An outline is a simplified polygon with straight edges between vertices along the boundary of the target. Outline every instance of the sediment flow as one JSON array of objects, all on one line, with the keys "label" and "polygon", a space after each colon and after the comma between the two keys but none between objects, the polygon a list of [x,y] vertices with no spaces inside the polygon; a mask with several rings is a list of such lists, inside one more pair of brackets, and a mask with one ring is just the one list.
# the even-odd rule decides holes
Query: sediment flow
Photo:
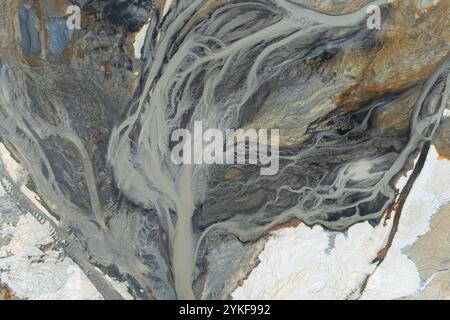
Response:
[{"label": "sediment flow", "polygon": [[[67,33],[61,1],[7,1],[0,5],[2,25],[0,32],[0,138],[11,153],[29,173],[33,188],[59,223],[63,237],[70,237],[70,247],[77,256],[76,261],[84,270],[95,267],[111,277],[127,283],[131,295],[141,299],[163,299],[226,298],[250,270],[267,231],[296,219],[309,225],[320,224],[332,230],[343,231],[362,220],[377,224],[396,199],[395,179],[412,164],[412,159],[437,129],[450,95],[449,24],[449,4],[441,1],[429,10],[419,11],[414,1],[346,1],[355,10],[347,11],[331,0],[319,8],[312,1],[277,0],[239,1],[139,1],[124,5],[125,1],[78,1],[84,13],[82,29]],[[202,121],[204,128],[231,129],[245,128],[280,129],[280,170],[275,176],[262,176],[257,165],[175,165],[171,160],[171,133],[180,127],[193,131],[194,121]],[[383,13],[381,30],[367,28],[367,6],[380,5]],[[131,47],[136,33],[146,22],[148,29],[140,60],[135,58]],[[99,273],[89,272],[95,286],[104,288],[103,295],[115,295]],[[233,280],[225,284],[225,274],[234,271]]]}]

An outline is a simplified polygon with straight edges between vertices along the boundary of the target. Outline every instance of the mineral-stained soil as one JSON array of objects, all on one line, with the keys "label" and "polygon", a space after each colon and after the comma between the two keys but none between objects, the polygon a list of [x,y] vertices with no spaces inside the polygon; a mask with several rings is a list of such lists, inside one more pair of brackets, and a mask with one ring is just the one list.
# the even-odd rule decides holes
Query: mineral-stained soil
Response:
[{"label": "mineral-stained soil", "polygon": [[[80,266],[105,298],[122,297],[103,275],[126,283],[130,294],[137,299],[202,298],[228,298],[256,264],[269,230],[300,222],[340,232],[363,220],[376,225],[396,201],[395,181],[408,168],[426,142],[440,135],[442,156],[448,157],[448,131],[438,130],[450,93],[450,2],[442,0],[425,7],[415,0],[349,0],[345,1],[285,0],[185,0],[181,1],[119,0],[3,0],[0,4],[0,140],[29,175],[28,188],[37,194],[46,214],[22,194],[20,186],[2,169],[2,183],[12,199],[41,219],[52,221],[55,242]],[[231,128],[280,129],[280,171],[274,176],[262,176],[257,165],[177,165],[171,161],[171,134],[177,127],[192,130],[195,121],[202,121],[205,128]],[[80,5],[82,29],[70,30],[66,28],[67,6]],[[381,6],[381,30],[367,28],[367,5]],[[141,59],[135,59],[133,44],[137,33],[145,24],[149,24]]]}]

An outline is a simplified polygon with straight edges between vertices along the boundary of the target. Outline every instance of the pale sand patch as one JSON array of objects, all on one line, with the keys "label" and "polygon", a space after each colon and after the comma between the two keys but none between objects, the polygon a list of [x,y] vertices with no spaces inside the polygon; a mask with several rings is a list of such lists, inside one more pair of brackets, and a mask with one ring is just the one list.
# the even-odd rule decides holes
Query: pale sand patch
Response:
[{"label": "pale sand patch", "polygon": [[[391,299],[398,298],[418,292],[423,284],[416,266],[403,252],[405,248],[417,241],[419,236],[425,234],[429,229],[430,219],[440,206],[450,201],[450,190],[442,187],[450,184],[450,166],[448,161],[439,161],[436,149],[432,145],[422,172],[417,179],[405,204],[400,221],[399,228],[385,260],[378,269],[372,262],[381,248],[385,245],[392,226],[392,219],[375,227],[366,222],[351,226],[346,233],[334,233],[317,226],[310,228],[302,224],[297,227],[280,230],[274,233],[259,257],[261,261],[239,288],[232,293],[233,299],[351,299],[359,297],[359,291],[368,274],[374,273],[369,279],[362,297],[366,299]],[[401,177],[396,186],[401,190],[407,182],[407,177]]]}]

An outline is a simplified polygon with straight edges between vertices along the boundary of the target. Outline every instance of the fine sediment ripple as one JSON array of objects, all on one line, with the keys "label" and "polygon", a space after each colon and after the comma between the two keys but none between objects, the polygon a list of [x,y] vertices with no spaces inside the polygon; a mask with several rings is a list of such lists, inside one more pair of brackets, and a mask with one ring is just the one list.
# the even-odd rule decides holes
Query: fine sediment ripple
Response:
[{"label": "fine sediment ripple", "polygon": [[[208,270],[203,261],[209,247],[231,235],[246,244],[256,243],[271,229],[295,218],[309,225],[320,224],[330,229],[341,231],[362,220],[377,223],[396,198],[395,181],[424,142],[431,139],[438,126],[450,92],[450,60],[442,58],[432,68],[425,81],[412,83],[397,90],[388,90],[356,100],[342,94],[363,82],[351,74],[352,65],[340,64],[350,52],[379,53],[381,44],[377,32],[366,28],[367,5],[350,14],[326,14],[304,7],[294,0],[220,1],[194,0],[173,2],[166,16],[159,15],[163,8],[157,8],[150,21],[143,53],[142,77],[132,97],[117,89],[117,103],[112,103],[105,91],[111,94],[110,84],[95,72],[89,86],[82,86],[85,75],[68,73],[61,65],[44,64],[41,70],[21,65],[11,52],[2,55],[8,63],[0,63],[0,132],[2,141],[29,171],[37,192],[63,223],[60,227],[69,226],[74,229],[80,264],[98,266],[106,273],[127,282],[134,297],[141,298],[167,298],[192,299],[201,297],[201,292],[193,289]],[[194,121],[202,121],[204,128],[232,129],[243,128],[281,129],[280,170],[275,176],[261,176],[258,166],[202,165],[176,165],[171,162],[171,133],[180,127],[193,131]],[[404,105],[405,125],[390,125],[379,120],[386,113],[395,115],[396,109]],[[72,79],[72,89],[63,86],[55,98],[54,87]],[[78,88],[80,97],[72,100],[74,88]],[[238,174],[225,180],[231,169]],[[123,86],[123,79],[115,79],[117,87]],[[387,1],[373,1],[369,4],[384,5]],[[121,19],[110,19],[111,23],[120,24]],[[81,247],[89,258],[82,258]],[[49,73],[54,81],[44,80]]]}]

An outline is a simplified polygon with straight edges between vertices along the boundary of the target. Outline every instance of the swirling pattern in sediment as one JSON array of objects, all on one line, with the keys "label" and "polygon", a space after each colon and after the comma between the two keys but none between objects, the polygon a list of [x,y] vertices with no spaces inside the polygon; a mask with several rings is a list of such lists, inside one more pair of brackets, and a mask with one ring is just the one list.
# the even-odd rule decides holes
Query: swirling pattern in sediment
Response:
[{"label": "swirling pattern in sediment", "polygon": [[[128,282],[134,295],[141,298],[192,298],[201,296],[201,279],[208,271],[205,263],[213,250],[227,243],[241,259],[272,228],[297,218],[309,225],[320,224],[335,230],[344,230],[353,224],[368,220],[375,224],[396,199],[395,180],[424,142],[430,140],[438,126],[449,95],[448,31],[432,36],[433,24],[449,31],[448,24],[437,12],[428,20],[410,22],[408,14],[411,3],[400,1],[396,7],[383,1],[348,1],[354,10],[344,12],[329,1],[329,11],[305,1],[282,0],[224,1],[192,0],[172,2],[166,15],[162,15],[164,1],[155,2],[144,47],[139,85],[127,92],[121,87],[131,76],[118,66],[113,75],[106,66],[100,73],[95,58],[104,49],[97,41],[111,41],[105,34],[93,41],[94,26],[75,41],[84,51],[69,55],[70,65],[42,58],[39,31],[32,29],[33,11],[24,7],[16,8],[21,16],[19,26],[33,42],[21,48],[26,64],[5,49],[1,65],[0,126],[2,139],[29,170],[39,193],[55,214],[74,230],[80,264],[93,264]],[[178,128],[192,129],[195,121],[202,121],[204,127],[223,129],[250,128],[280,129],[280,171],[275,176],[261,176],[258,166],[176,165],[171,162],[171,133]],[[366,26],[368,4],[383,5],[387,13],[384,31],[369,30]],[[404,52],[406,45],[398,47],[400,31],[412,37],[416,34],[430,35],[431,40],[426,42],[433,50],[420,47]],[[126,28],[126,32],[135,31],[146,19],[141,16],[131,25],[123,25],[124,14],[109,17],[100,27]],[[127,65],[128,61],[119,46],[109,45],[111,57],[118,57],[117,65]],[[216,296],[226,297],[233,288],[217,289]],[[439,12],[448,12],[448,4],[439,3]],[[83,47],[84,43],[99,45],[96,50]],[[82,259],[82,249],[90,256],[89,261]],[[93,69],[92,75],[82,72],[87,66]],[[95,10],[97,2],[91,2],[90,9]],[[40,54],[40,64],[32,59]],[[130,12],[141,12],[130,5]]]}]

